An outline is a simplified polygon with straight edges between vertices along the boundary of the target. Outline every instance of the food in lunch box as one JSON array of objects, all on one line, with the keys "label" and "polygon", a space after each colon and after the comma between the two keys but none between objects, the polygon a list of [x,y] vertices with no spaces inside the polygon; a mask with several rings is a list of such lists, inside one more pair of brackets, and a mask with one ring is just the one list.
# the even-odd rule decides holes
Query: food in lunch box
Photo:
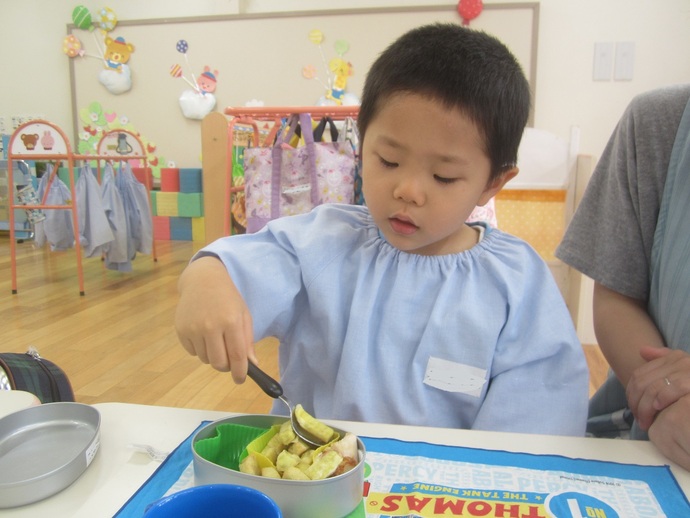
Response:
[{"label": "food in lunch box", "polygon": [[321,480],[342,474],[354,468],[358,461],[357,436],[347,432],[341,439],[334,430],[307,413],[301,406],[297,404],[295,411],[301,426],[314,435],[331,442],[317,449],[313,449],[296,436],[289,419],[278,428],[259,452],[248,447],[248,455],[239,463],[240,472],[259,476],[295,480]]}]

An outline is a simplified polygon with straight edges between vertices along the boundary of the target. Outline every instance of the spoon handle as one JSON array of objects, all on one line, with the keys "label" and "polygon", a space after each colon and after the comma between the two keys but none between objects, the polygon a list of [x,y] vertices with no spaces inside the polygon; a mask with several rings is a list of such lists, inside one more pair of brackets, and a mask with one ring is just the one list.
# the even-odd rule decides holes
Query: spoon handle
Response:
[{"label": "spoon handle", "polygon": [[248,368],[247,375],[254,380],[261,389],[269,396],[273,398],[279,398],[283,393],[282,386],[270,376],[250,361],[248,364]]}]

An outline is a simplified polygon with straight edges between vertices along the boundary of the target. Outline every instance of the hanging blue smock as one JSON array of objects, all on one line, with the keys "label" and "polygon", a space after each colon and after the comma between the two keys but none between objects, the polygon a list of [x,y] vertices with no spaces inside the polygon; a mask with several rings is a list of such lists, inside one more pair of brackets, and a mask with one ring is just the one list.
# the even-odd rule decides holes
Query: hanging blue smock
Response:
[{"label": "hanging blue smock", "polygon": [[125,210],[121,194],[115,183],[115,176],[113,168],[111,164],[107,163],[105,167],[101,187],[104,209],[110,228],[115,238],[105,247],[104,256],[106,268],[119,271],[131,271],[131,266],[130,257],[128,253],[128,238],[129,234]]},{"label": "hanging blue smock", "polygon": [[100,186],[90,166],[85,164],[80,170],[80,174],[75,186],[75,191],[79,226],[80,242],[86,257],[94,257],[102,254],[105,245],[113,240],[114,236],[105,214]]},{"label": "hanging blue smock", "polygon": [[49,180],[53,173],[54,166],[49,164],[38,185],[38,197],[42,204],[47,189],[48,193],[45,199],[45,205],[65,205],[66,209],[45,209],[45,220],[36,223],[34,230],[34,243],[36,247],[42,247],[47,241],[52,251],[65,250],[73,248],[75,240],[71,209],[72,197],[69,188],[56,174],[48,186]]}]

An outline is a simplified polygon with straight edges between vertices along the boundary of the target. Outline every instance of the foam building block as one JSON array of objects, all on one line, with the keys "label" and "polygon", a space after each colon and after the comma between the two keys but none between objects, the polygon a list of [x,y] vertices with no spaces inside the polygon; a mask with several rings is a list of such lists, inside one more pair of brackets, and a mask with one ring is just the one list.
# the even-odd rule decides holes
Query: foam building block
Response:
[{"label": "foam building block", "polygon": [[160,168],[160,188],[162,192],[180,192],[179,170],[178,168]]},{"label": "foam building block", "polygon": [[157,209],[157,191],[150,191],[149,194],[150,201],[151,211],[154,216],[158,214]]},{"label": "foam building block", "polygon": [[151,193],[155,196],[155,209],[154,215],[176,217],[179,215],[178,208],[178,199],[179,193],[175,192],[169,192],[155,191]]},{"label": "foam building block", "polygon": [[202,182],[202,170],[199,168],[179,168],[179,192],[184,193],[203,193]]},{"label": "foam building block", "polygon": [[177,216],[184,217],[199,217],[203,216],[203,194],[199,193],[179,193],[177,205],[178,207],[178,212]]},{"label": "foam building block", "polygon": [[170,217],[170,239],[173,240],[192,241],[192,219],[184,217]]},{"label": "foam building block", "polygon": [[171,240],[170,217],[164,216],[153,216],[153,229],[154,239],[159,240]]},{"label": "foam building block", "polygon": [[192,241],[197,242],[205,242],[205,234],[204,217],[198,217],[196,218],[191,218],[192,226]]}]

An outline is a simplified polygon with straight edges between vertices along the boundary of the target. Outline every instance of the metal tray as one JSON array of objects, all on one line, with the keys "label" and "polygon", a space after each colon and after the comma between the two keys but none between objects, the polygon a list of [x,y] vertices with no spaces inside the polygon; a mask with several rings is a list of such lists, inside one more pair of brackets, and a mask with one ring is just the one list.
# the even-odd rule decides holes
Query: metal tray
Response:
[{"label": "metal tray", "polygon": [[0,508],[11,508],[39,501],[59,492],[74,482],[88,467],[96,454],[100,444],[100,413],[89,405],[67,402],[59,402],[40,405],[15,412],[0,419]]}]

